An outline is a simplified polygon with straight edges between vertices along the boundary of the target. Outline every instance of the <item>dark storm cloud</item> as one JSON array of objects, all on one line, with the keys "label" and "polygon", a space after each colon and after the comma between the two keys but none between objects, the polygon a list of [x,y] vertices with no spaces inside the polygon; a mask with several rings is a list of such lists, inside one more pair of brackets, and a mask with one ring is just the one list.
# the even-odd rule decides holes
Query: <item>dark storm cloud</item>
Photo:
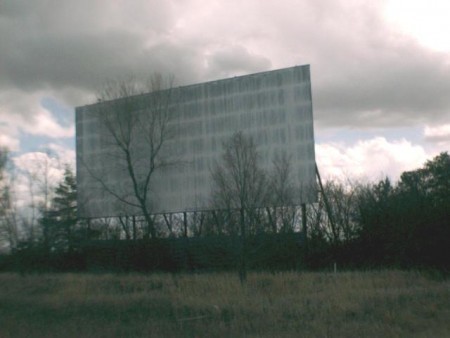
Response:
[{"label": "dark storm cloud", "polygon": [[370,127],[439,123],[450,119],[450,58],[448,54],[438,54],[425,49],[412,40],[388,27],[381,16],[381,2],[323,0],[309,1],[286,0],[282,1],[230,0],[226,2],[184,1],[86,1],[21,1],[5,0],[0,6],[0,43],[2,50],[0,61],[0,89],[24,94],[47,91],[72,105],[85,104],[85,96],[97,89],[105,79],[132,74],[148,74],[155,71],[173,75],[179,85],[301,64],[311,64],[315,115],[318,125]]},{"label": "dark storm cloud", "polygon": [[[9,65],[3,71],[4,83],[29,91],[37,90],[43,87],[59,88],[67,86],[80,87],[91,91],[100,79],[119,77],[132,73],[149,73],[157,71],[172,71],[181,75],[182,80],[186,77],[184,73],[192,75],[195,70],[195,52],[190,51],[186,48],[168,43],[159,44],[146,48],[142,48],[143,42],[137,36],[118,31],[105,33],[101,36],[77,36],[69,38],[56,37],[46,37],[45,41],[33,40],[16,46],[16,53],[19,57],[9,54],[1,61]],[[179,55],[184,55],[180,61]]]},{"label": "dark storm cloud", "polygon": [[[183,46],[177,46],[170,41],[155,42],[151,45],[147,45],[147,38],[152,35],[156,37],[166,34],[172,20],[167,8],[160,6],[158,12],[160,16],[153,14],[157,20],[151,17],[145,18],[153,23],[144,33],[133,27],[136,22],[125,16],[125,22],[121,22],[124,14],[121,9],[118,14],[110,8],[115,4],[104,1],[105,8],[98,6],[99,0],[91,7],[91,2],[79,3],[70,7],[69,2],[59,1],[14,2],[8,1],[0,17],[0,38],[3,54],[0,60],[1,77],[0,84],[3,88],[14,88],[31,92],[47,88],[54,89],[73,87],[90,91],[106,78],[121,76],[125,74],[175,70],[185,69],[188,74],[193,71],[192,64],[192,53]],[[184,54],[184,59],[175,62],[174,58]],[[134,16],[141,15],[138,7]]]}]

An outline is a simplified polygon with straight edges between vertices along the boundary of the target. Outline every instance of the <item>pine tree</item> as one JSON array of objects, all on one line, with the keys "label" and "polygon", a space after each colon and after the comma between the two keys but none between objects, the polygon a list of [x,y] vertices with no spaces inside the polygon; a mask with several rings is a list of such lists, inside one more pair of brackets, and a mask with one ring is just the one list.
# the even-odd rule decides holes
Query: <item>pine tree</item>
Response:
[{"label": "pine tree", "polygon": [[52,200],[52,205],[47,211],[43,212],[43,216],[40,221],[43,231],[43,238],[45,247],[50,251],[69,251],[73,250],[75,242],[77,238],[77,209],[76,196],[77,192],[75,175],[69,167],[66,167],[62,181],[58,185],[55,190],[55,196]]}]

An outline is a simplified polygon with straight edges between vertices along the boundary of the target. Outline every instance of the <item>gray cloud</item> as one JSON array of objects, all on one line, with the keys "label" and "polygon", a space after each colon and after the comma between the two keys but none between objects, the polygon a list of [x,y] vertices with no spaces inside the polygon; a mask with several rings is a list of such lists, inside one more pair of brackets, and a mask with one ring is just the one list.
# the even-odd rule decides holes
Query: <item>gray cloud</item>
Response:
[{"label": "gray cloud", "polygon": [[334,71],[335,78],[319,81],[316,87],[316,105],[320,121],[328,125],[354,125],[363,127],[420,124],[444,121],[450,117],[450,96],[446,95],[450,90],[450,68],[448,64],[449,57],[444,55],[425,50],[412,41],[396,45],[390,45],[384,41],[380,41],[379,49],[366,49],[365,53],[372,54],[364,57],[349,55],[349,61],[340,63],[341,69]]},{"label": "gray cloud", "polygon": [[239,75],[251,72],[256,72],[269,69],[271,64],[270,60],[262,56],[251,54],[244,46],[225,46],[215,52],[207,58],[208,75],[215,77],[227,77]]},{"label": "gray cloud", "polygon": [[429,63],[411,60],[402,62],[393,62],[388,65],[381,64],[376,67],[360,70],[353,68],[341,75],[345,78],[339,83],[322,83],[317,86],[316,105],[319,114],[318,118],[326,124],[335,125],[352,125],[369,127],[375,125],[379,126],[420,124],[444,121],[449,117],[450,98],[444,93],[450,91],[450,74],[448,70],[438,71],[435,61],[441,61],[431,55],[424,59]]},{"label": "gray cloud", "polygon": [[[317,123],[322,126],[353,126],[365,128],[406,125],[431,124],[450,119],[450,58],[448,54],[438,54],[423,48],[414,41],[386,26],[380,14],[382,3],[369,4],[365,1],[318,0],[313,2],[291,0],[262,2],[254,0],[241,1],[231,0],[224,3],[207,3],[197,0],[183,1],[167,1],[161,0],[128,2],[124,0],[112,3],[108,1],[20,1],[6,0],[0,8],[0,43],[2,50],[0,61],[0,89],[33,95],[39,92],[54,96],[70,105],[79,105],[107,79],[130,74],[147,74],[155,71],[174,74],[179,85],[306,63],[311,63],[315,114]],[[13,112],[2,109],[0,115]]]}]

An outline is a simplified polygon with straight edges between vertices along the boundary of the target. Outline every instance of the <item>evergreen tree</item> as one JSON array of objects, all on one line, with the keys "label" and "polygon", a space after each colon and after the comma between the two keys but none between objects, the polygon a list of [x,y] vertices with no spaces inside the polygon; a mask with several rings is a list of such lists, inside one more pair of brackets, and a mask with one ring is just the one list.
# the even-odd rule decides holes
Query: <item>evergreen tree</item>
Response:
[{"label": "evergreen tree", "polygon": [[40,221],[43,231],[43,238],[46,249],[50,251],[72,251],[77,238],[77,209],[76,196],[77,192],[75,175],[69,167],[66,167],[62,181],[58,185],[55,190],[55,196],[52,201],[52,205],[47,211],[43,212],[43,216]]}]

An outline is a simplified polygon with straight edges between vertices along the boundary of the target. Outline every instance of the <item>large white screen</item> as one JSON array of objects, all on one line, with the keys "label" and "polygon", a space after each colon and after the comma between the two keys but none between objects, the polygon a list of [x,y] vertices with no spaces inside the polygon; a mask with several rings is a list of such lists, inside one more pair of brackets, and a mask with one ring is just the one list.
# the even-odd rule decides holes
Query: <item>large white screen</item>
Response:
[{"label": "large white screen", "polygon": [[[295,204],[310,203],[316,201],[314,140],[310,72],[309,65],[305,65],[182,87],[174,88],[170,109],[172,116],[170,126],[175,132],[175,137],[166,144],[165,152],[169,152],[176,161],[177,165],[163,171],[157,171],[152,179],[149,205],[152,213],[178,212],[210,209],[211,169],[219,160],[223,151],[222,144],[238,131],[253,137],[261,157],[261,166],[268,170],[272,169],[274,156],[284,152],[291,158],[292,182],[298,192]],[[77,171],[79,216],[86,218],[139,214],[139,210],[130,209],[103,188],[96,177],[100,177],[116,194],[132,196],[132,185],[121,157],[116,150],[106,146],[109,137],[97,113],[99,106],[106,102],[76,108]]]}]

